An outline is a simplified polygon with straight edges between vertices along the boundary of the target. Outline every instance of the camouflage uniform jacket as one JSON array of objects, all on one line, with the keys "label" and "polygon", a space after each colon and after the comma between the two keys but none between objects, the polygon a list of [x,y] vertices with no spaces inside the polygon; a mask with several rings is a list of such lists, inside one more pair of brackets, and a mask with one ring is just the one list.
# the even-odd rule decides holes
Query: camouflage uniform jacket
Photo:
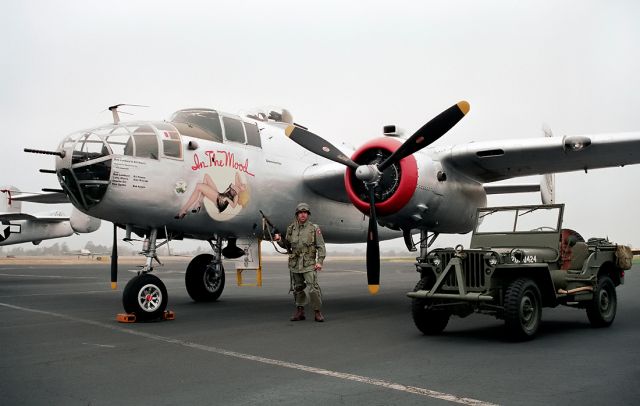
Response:
[{"label": "camouflage uniform jacket", "polygon": [[289,258],[288,265],[291,272],[300,273],[313,271],[316,263],[322,264],[326,255],[325,243],[319,226],[308,221],[301,225],[298,221],[295,221],[288,226],[284,240],[278,243],[289,251]]}]

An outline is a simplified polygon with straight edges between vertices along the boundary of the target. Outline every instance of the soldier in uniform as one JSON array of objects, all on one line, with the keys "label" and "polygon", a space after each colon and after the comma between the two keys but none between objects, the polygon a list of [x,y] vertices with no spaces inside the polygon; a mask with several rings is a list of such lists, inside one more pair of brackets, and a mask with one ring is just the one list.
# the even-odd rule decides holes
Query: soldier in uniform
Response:
[{"label": "soldier in uniform", "polygon": [[[324,241],[320,228],[308,220],[310,213],[309,205],[301,202],[296,208],[295,214],[296,220],[288,226],[284,240],[280,234],[274,234],[274,240],[281,246],[287,249],[289,256],[288,264],[291,274],[296,310],[290,320],[295,321],[305,320],[304,308],[309,302],[315,313],[314,317],[316,322],[323,322],[324,318],[321,312],[322,303],[321,290],[317,281],[317,271],[321,271],[326,252]],[[308,287],[308,296],[304,291]]]}]

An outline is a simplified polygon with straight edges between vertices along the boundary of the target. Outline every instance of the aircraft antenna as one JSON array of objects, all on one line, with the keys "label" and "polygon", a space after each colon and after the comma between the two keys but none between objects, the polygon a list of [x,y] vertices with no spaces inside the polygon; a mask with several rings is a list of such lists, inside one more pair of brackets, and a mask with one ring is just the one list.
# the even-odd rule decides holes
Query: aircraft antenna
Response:
[{"label": "aircraft antenna", "polygon": [[143,107],[150,107],[145,105],[129,104],[121,103],[111,106],[109,106],[107,110],[111,111],[113,119],[113,124],[116,125],[120,122],[120,119],[119,114],[124,114],[133,115],[130,113],[126,112],[118,111],[118,108],[122,106]]}]

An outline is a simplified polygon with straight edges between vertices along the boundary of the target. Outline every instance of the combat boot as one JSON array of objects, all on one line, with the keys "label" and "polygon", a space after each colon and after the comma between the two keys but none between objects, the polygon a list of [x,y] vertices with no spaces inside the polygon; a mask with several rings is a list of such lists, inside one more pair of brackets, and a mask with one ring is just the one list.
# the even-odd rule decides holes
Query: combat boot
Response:
[{"label": "combat boot", "polygon": [[315,321],[318,322],[324,322],[324,318],[320,310],[315,310]]},{"label": "combat boot", "polygon": [[300,306],[298,306],[295,313],[294,314],[290,319],[292,321],[300,321],[305,320],[304,307]]}]

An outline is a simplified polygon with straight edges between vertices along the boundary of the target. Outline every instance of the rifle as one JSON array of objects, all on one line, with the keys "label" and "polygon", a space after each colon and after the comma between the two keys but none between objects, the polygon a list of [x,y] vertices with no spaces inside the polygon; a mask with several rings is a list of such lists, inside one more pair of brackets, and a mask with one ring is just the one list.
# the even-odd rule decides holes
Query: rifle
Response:
[{"label": "rifle", "polygon": [[[283,254],[288,254],[291,248],[289,243],[279,231],[277,228],[269,219],[263,212],[262,210],[259,210],[263,220],[262,222],[263,234],[263,239],[270,241],[275,248],[276,252]],[[274,243],[273,236],[275,234],[280,234],[282,241],[287,252],[281,252],[278,248]],[[265,231],[268,233],[268,238],[266,238]]]}]

